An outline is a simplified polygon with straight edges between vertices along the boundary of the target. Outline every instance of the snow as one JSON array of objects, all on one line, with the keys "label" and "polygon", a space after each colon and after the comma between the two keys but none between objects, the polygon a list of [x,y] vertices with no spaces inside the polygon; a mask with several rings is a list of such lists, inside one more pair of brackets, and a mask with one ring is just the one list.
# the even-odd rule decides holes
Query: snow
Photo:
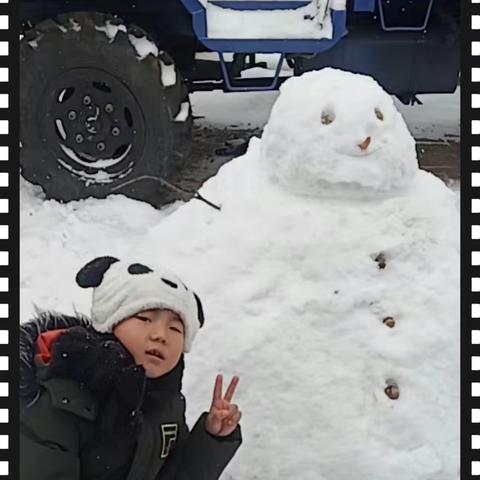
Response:
[{"label": "snow", "polygon": [[71,18],[70,17],[69,22],[70,24],[72,29],[76,32],[82,31],[81,30],[81,25],[73,19]]},{"label": "snow", "polygon": [[[73,150],[60,142],[59,146],[65,156],[64,158],[57,157],[59,165],[76,175],[82,181],[89,185],[94,183],[105,184],[114,182],[116,180],[126,177],[132,170],[134,164],[131,162],[119,172],[113,173],[108,173],[106,169],[122,162],[130,153],[133,145],[129,144],[120,156],[113,158],[99,158],[89,162],[84,160]],[[66,136],[62,121],[57,118],[56,123],[65,141]],[[92,174],[85,171],[85,166],[88,169],[96,168],[98,171]],[[70,161],[66,160],[67,156]]]},{"label": "snow", "polygon": [[59,144],[61,149],[70,159],[79,164],[86,167],[90,168],[105,169],[112,166],[117,164],[124,160],[128,156],[133,146],[129,144],[123,153],[119,156],[115,158],[100,158],[94,161],[90,161],[90,162],[82,160],[75,152],[75,151],[63,144]]},{"label": "snow", "polygon": [[[159,52],[157,47],[153,41],[149,40],[146,36],[138,37],[132,34],[128,34],[128,38],[137,53],[137,57],[140,61],[146,58],[150,54],[157,57]],[[95,29],[105,33],[111,42],[113,42],[118,32],[121,31],[127,33],[127,27],[122,24],[112,24],[109,20],[103,26],[95,26]]]},{"label": "snow", "polygon": [[165,87],[174,86],[176,83],[176,75],[175,66],[173,63],[169,65],[168,65],[160,59],[161,73],[161,79],[162,83]]},{"label": "snow", "polygon": [[207,24],[207,34],[209,38],[248,39],[308,39],[332,38],[333,28],[327,0],[320,0],[316,2],[312,2],[304,7],[293,9],[260,11],[262,10],[238,10],[223,8],[207,2],[206,6]]},{"label": "snow", "polygon": [[[272,70],[267,68],[257,67],[252,67],[241,71],[239,76],[242,78],[260,78],[264,77],[273,79]],[[294,74],[293,70],[284,63],[286,62],[282,62],[282,65],[280,71],[280,76],[283,77],[293,76]],[[279,65],[277,64],[275,68]]]},{"label": "snow", "polygon": [[121,24],[113,24],[109,21],[108,21],[102,26],[95,26],[95,29],[98,31],[104,32],[111,42],[113,42],[116,36],[119,31],[127,32],[127,29],[125,25]]},{"label": "snow", "polygon": [[459,86],[453,94],[441,94],[419,95],[419,99],[423,102],[423,105],[409,106],[403,105],[396,98],[395,101],[397,107],[406,118],[407,124],[417,139],[438,140],[438,139],[459,141],[460,133],[460,88]]},{"label": "snow", "polygon": [[[105,170],[99,170],[92,174],[84,170],[80,167],[75,167],[61,158],[57,158],[58,163],[64,168],[77,176],[79,180],[84,182],[86,186],[94,184],[107,184],[126,177],[130,174],[134,166],[134,162],[130,162],[121,172],[112,174],[109,173]],[[110,162],[107,158],[105,162]],[[104,159],[99,161],[104,163]],[[74,152],[70,150],[70,152]]]},{"label": "snow", "polygon": [[[244,414],[242,421],[244,443],[222,478],[234,480],[262,479],[341,480],[383,478],[390,480],[448,480],[459,478],[459,364],[459,197],[431,174],[416,168],[401,190],[360,198],[347,189],[333,198],[311,189],[310,195],[299,195],[289,185],[290,172],[272,181],[268,165],[271,160],[265,146],[282,127],[281,121],[295,130],[313,111],[304,103],[297,104],[297,112],[282,109],[298,98],[300,82],[286,82],[263,139],[252,138],[247,153],[223,166],[217,175],[205,183],[199,193],[222,208],[218,211],[197,200],[176,204],[159,211],[143,203],[120,196],[62,204],[44,199],[39,189],[21,180],[21,318],[26,321],[33,311],[32,303],[71,314],[74,308],[88,313],[91,293],[74,285],[76,271],[95,256],[137,257],[142,263],[159,262],[176,273],[201,296],[207,320],[186,360],[184,387],[188,405],[187,418],[190,424],[209,406],[216,372],[241,376],[237,399]],[[358,92],[340,91],[337,98],[361,98],[370,109],[370,102],[385,95],[358,76]],[[309,153],[303,144],[308,139],[312,152],[322,152],[312,134],[320,132],[314,122],[304,123],[301,137],[289,149],[295,159],[297,150]],[[400,388],[399,400],[391,400],[383,391],[392,379]],[[360,103],[353,104],[350,122],[366,123]],[[375,160],[377,181],[390,174],[380,157]],[[322,89],[307,101],[318,106],[317,124],[321,119]],[[311,158],[297,166],[312,175],[324,175],[323,169],[311,170]],[[391,129],[405,133],[393,110],[384,110],[395,117]],[[391,315],[397,324],[390,329],[382,321]],[[385,257],[386,268],[379,268],[378,255]],[[315,83],[321,76],[305,76],[305,81]],[[343,152],[337,161],[346,163]]]},{"label": "snow", "polygon": [[65,141],[67,137],[67,134],[65,130],[62,122],[60,119],[56,119],[55,122],[57,129],[59,132],[63,140]]},{"label": "snow", "polygon": [[187,120],[190,109],[190,103],[188,102],[182,102],[180,109],[177,115],[174,120],[176,122],[184,122]]},{"label": "snow", "polygon": [[142,37],[138,38],[133,35],[128,35],[129,39],[131,43],[134,47],[137,53],[138,59],[142,60],[150,54],[157,57],[159,52],[157,47],[154,42],[153,42],[146,37]]},{"label": "snow", "polygon": [[330,0],[329,8],[332,10],[346,10],[346,0]]},{"label": "snow", "polygon": [[[139,61],[144,60],[148,55],[152,55],[155,57],[159,57],[160,52],[156,44],[145,36],[141,37],[137,37],[129,33],[128,38],[135,50]],[[172,86],[176,84],[175,64],[167,65],[159,58],[159,61],[161,69],[161,77],[162,83],[165,87]],[[114,25],[107,21],[104,26],[95,26],[96,30],[104,32],[112,42],[114,39],[119,30],[126,32],[128,31],[124,25]]]}]

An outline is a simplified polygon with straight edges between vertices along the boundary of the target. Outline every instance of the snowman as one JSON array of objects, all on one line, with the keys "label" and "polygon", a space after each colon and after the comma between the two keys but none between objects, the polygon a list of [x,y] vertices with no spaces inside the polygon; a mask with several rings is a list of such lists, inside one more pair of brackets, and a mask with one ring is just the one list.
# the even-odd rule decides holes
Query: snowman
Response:
[{"label": "snowman", "polygon": [[129,253],[133,258],[138,251],[145,262],[149,256],[193,284],[205,308],[205,325],[188,359],[183,383],[188,403],[187,420],[194,420],[210,394],[208,379],[217,372],[240,375],[238,399],[245,416],[242,420],[244,442],[224,477],[230,479],[292,480],[444,480],[458,478],[459,284],[459,215],[455,194],[434,176],[418,168],[415,143],[390,96],[370,77],[329,69],[290,79],[283,85],[261,139],[253,137],[246,154],[231,161],[201,188],[200,195],[221,206],[220,211],[195,200],[181,206],[158,224],[142,232],[142,241]]},{"label": "snowman", "polygon": [[[360,480],[446,480],[458,477],[458,356],[459,216],[455,195],[436,177],[418,168],[415,143],[390,96],[370,77],[326,68],[291,79],[283,85],[261,139],[253,138],[245,155],[230,162],[202,187],[201,195],[222,206],[219,212],[196,200],[185,204],[147,233],[139,249],[185,276],[198,290],[205,306],[206,326],[187,362],[185,391],[192,404],[200,404],[210,394],[204,380],[219,370],[240,375],[239,398],[243,412],[244,443],[225,476],[236,480],[251,479],[351,480],[352,476]],[[193,409],[189,414],[192,419],[199,413]]]}]

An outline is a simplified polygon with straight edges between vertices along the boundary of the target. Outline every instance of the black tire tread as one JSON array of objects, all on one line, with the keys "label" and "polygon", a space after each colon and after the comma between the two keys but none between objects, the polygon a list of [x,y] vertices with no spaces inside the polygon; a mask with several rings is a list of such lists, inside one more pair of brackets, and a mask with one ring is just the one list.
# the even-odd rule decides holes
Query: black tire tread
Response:
[{"label": "black tire tread", "polygon": [[[127,54],[134,56],[138,59],[136,50],[128,36],[145,37],[153,42],[148,33],[136,25],[129,25],[126,32],[119,30],[114,39],[110,40],[104,32],[98,31],[95,27],[102,26],[109,22],[115,25],[124,24],[120,19],[111,15],[95,12],[74,12],[47,19],[41,22],[26,32],[21,42],[22,53],[34,61],[36,47],[30,42],[37,42],[40,48],[43,39],[47,36],[60,44],[66,39],[80,39],[82,34],[74,28],[74,21],[78,24],[82,30],[87,30],[93,34],[100,48],[114,42],[126,50]],[[189,103],[189,117],[183,122],[176,122],[175,117],[179,113],[182,103],[189,102],[188,92],[180,72],[176,68],[176,81],[175,85],[165,87],[162,83],[161,68],[160,61],[173,64],[172,58],[159,48],[159,59],[151,54],[140,61],[154,73],[164,94],[167,105],[171,123],[172,139],[172,146],[171,153],[174,164],[171,177],[166,180],[173,181],[178,180],[188,166],[191,148],[192,121],[192,110]],[[157,207],[178,199],[179,195],[172,190],[165,190],[165,186],[159,185],[151,188],[156,191],[151,198],[144,198],[148,202]],[[64,201],[75,200],[66,192],[56,192],[56,195],[46,190],[47,197]],[[27,180],[35,182],[33,173],[30,168],[29,162],[22,162],[22,174]],[[162,191],[160,195],[158,189]]]}]

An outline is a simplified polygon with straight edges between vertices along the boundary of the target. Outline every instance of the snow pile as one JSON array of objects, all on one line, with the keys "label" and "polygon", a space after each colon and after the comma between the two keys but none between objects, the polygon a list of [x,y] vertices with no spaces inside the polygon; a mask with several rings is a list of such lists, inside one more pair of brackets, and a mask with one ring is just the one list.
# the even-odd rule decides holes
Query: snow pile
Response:
[{"label": "snow pile", "polygon": [[[419,170],[397,194],[352,200],[349,187],[335,198],[299,195],[270,179],[265,163],[265,139],[252,139],[247,153],[226,165],[200,190],[202,195],[223,207],[219,212],[196,200],[158,212],[143,204],[116,195],[104,201],[91,200],[64,205],[43,201],[36,190],[22,181],[21,237],[22,319],[27,319],[32,311],[31,302],[71,313],[73,301],[79,310],[88,312],[90,293],[75,286],[75,271],[96,255],[110,255],[158,261],[181,276],[202,298],[207,320],[188,357],[184,384],[190,424],[209,404],[216,372],[241,375],[237,399],[243,411],[244,443],[225,475],[225,479],[300,480],[351,480],[353,471],[357,480],[450,480],[458,477],[459,341],[459,213],[455,194],[434,176]],[[303,143],[308,137],[311,151],[317,150],[316,124],[304,124],[303,135],[289,149],[293,156],[298,148],[308,155],[309,151]],[[293,129],[304,116],[304,104],[297,104],[298,111],[284,112],[283,122]],[[385,394],[386,387],[395,384],[400,390],[396,401]],[[391,175],[378,158],[377,180]],[[369,103],[369,83],[356,92]],[[318,105],[323,94],[320,87],[310,101]],[[341,165],[345,153],[329,150]],[[281,95],[295,94],[288,83]],[[383,322],[386,317],[393,317],[393,329]]]},{"label": "snow pile", "polygon": [[[52,307],[71,312],[73,303],[78,304],[84,311],[88,312],[89,291],[77,292],[72,274],[85,258],[102,254],[102,252],[109,251],[114,255],[122,255],[126,247],[135,244],[145,231],[176,209],[175,205],[168,207],[160,212],[147,204],[129,199],[123,196],[111,196],[104,200],[91,199],[63,204],[45,199],[40,187],[29,184],[21,176],[20,181],[21,228],[21,250],[24,257],[21,263],[21,310],[24,321],[33,311],[33,302],[41,307]],[[79,298],[84,298],[83,302],[78,303]]]},{"label": "snow pile", "polygon": [[338,193],[343,196],[345,191],[374,194],[404,187],[410,183],[418,168],[414,141],[402,117],[395,107],[392,98],[370,77],[327,68],[317,72],[311,72],[291,79],[281,87],[279,97],[272,110],[262,138],[262,155],[271,178],[275,181],[296,192],[313,194]]},{"label": "snow pile", "polygon": [[110,42],[114,41],[118,32],[121,31],[126,33],[127,29],[125,25],[121,24],[114,24],[109,21],[107,21],[104,25],[100,26],[96,25],[95,30],[103,32],[109,38]]},{"label": "snow pile", "polygon": [[176,122],[184,122],[187,120],[190,110],[190,103],[188,102],[182,102],[180,108],[180,109],[174,120]]},{"label": "snow pile", "polygon": [[145,36],[141,37],[137,37],[131,34],[128,36],[129,40],[136,50],[138,59],[141,60],[145,59],[148,55],[152,54],[153,56],[157,57],[159,52],[157,46],[150,40]]},{"label": "snow pile", "polygon": [[161,77],[162,83],[165,87],[174,86],[176,83],[176,75],[175,66],[172,62],[168,64],[163,61],[160,58],[161,73]]},{"label": "snow pile", "polygon": [[274,10],[237,10],[221,7],[208,2],[206,4],[208,38],[249,39],[313,39],[332,38],[333,28],[328,0],[311,1],[308,5],[296,9]]},{"label": "snow pile", "polygon": [[76,32],[82,31],[81,30],[81,25],[73,19],[71,18],[70,17],[69,22],[70,24],[72,29]]},{"label": "snow pile", "polygon": [[460,87],[450,94],[439,94],[419,95],[418,97],[422,105],[411,106],[401,104],[399,100],[394,98],[395,103],[400,112],[405,116],[408,127],[417,140],[439,140],[459,142],[460,134]]},{"label": "snow pile", "polygon": [[[128,34],[129,41],[135,49],[137,56],[140,61],[146,58],[150,54],[157,57],[159,52],[155,43],[148,39],[146,36],[140,37],[130,34]],[[119,31],[127,33],[127,27],[122,24],[115,24],[108,20],[105,24],[100,26],[96,25],[95,28],[96,30],[104,33],[109,38],[110,42],[114,41]]]}]

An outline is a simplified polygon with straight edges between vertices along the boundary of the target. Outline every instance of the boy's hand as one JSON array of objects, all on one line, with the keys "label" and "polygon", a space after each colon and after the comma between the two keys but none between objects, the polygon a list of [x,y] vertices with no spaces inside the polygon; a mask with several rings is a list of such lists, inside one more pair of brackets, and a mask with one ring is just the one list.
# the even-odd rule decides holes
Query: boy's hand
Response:
[{"label": "boy's hand", "polygon": [[234,376],[227,390],[224,398],[222,398],[222,387],[223,379],[222,375],[217,375],[214,390],[212,404],[205,423],[206,429],[210,434],[221,437],[230,435],[236,428],[241,418],[242,414],[237,405],[231,403],[234,394],[240,378]]}]

